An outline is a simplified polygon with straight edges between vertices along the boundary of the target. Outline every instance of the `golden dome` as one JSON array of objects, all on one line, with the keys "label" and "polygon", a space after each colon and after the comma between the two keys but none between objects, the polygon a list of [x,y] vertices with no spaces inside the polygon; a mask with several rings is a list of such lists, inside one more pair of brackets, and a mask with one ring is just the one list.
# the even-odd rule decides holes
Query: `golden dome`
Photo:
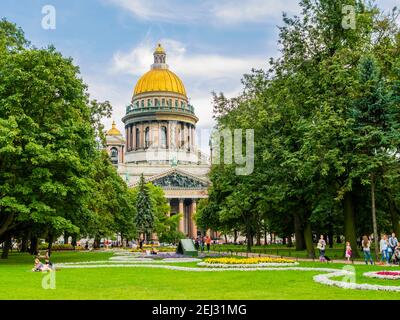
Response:
[{"label": "golden dome", "polygon": [[113,120],[112,127],[111,129],[107,131],[106,135],[111,136],[117,136],[122,135],[120,131],[116,128],[116,124]]},{"label": "golden dome", "polygon": [[161,45],[160,43],[159,43],[155,50],[155,53],[165,53],[165,51]]},{"label": "golden dome", "polygon": [[147,92],[164,91],[182,94],[182,95],[186,96],[186,91],[182,81],[176,74],[172,72],[167,69],[152,69],[142,76],[137,83],[134,90],[134,94],[136,95]]}]

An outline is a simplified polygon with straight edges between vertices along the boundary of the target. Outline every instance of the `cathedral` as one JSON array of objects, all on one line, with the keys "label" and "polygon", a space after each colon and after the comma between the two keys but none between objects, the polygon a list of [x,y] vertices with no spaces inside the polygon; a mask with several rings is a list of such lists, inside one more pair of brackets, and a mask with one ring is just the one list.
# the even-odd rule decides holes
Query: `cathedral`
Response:
[{"label": "cathedral", "polygon": [[126,108],[126,112],[122,120],[125,126],[124,135],[119,131],[114,121],[111,129],[106,132],[107,149],[112,162],[116,167],[120,175],[130,187],[136,186],[142,173],[147,181],[163,188],[170,205],[170,214],[182,214],[178,229],[189,237],[195,237],[200,234],[193,219],[197,204],[199,199],[207,197],[207,189],[210,183],[207,177],[210,168],[209,157],[202,153],[196,145],[196,125],[198,121],[194,108],[190,103],[182,80],[170,70],[166,60],[166,52],[159,43],[154,52],[154,61],[150,70],[141,77],[136,84],[131,102]]}]

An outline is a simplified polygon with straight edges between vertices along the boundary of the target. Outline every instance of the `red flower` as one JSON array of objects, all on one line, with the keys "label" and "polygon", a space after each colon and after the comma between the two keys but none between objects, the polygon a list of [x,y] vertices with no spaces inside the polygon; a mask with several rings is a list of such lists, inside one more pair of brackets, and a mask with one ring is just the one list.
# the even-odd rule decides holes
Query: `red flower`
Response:
[{"label": "red flower", "polygon": [[379,275],[395,276],[400,276],[400,272],[396,271],[381,271],[376,273]]}]

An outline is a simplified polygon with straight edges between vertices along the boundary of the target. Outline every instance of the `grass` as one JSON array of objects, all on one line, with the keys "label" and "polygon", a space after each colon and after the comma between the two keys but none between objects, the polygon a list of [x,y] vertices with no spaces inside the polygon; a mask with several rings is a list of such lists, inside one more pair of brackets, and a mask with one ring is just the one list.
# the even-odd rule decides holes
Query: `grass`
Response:
[{"label": "grass", "polygon": [[[400,293],[350,290],[331,287],[316,283],[312,280],[313,276],[322,272],[278,271],[264,271],[242,272],[237,271],[200,273],[158,269],[134,268],[63,269],[56,272],[56,289],[43,290],[41,283],[45,274],[31,272],[33,258],[26,254],[12,253],[8,260],[0,260],[0,299],[169,299],[204,299],[208,300],[221,299],[237,299],[241,300],[252,299],[359,299],[389,299],[400,300]],[[56,252],[51,256],[54,262],[69,262],[106,260],[112,256],[111,252]],[[381,280],[362,277],[363,272],[375,270],[384,270],[385,268],[377,266],[356,265],[357,282],[393,285],[400,285],[400,281]],[[341,268],[341,264],[325,264],[309,262],[302,262],[299,266]],[[195,267],[196,263],[185,263],[180,265]],[[400,270],[394,267],[389,270]]]}]

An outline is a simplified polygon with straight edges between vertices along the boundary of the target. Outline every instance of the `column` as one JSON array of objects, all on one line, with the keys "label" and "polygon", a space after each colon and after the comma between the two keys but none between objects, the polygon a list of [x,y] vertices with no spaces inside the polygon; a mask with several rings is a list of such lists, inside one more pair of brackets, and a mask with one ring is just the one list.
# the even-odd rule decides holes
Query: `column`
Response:
[{"label": "column", "polygon": [[171,144],[170,141],[170,121],[168,121],[166,126],[167,130],[166,137],[166,148],[169,149]]},{"label": "column", "polygon": [[183,134],[183,138],[185,150],[186,151],[189,146],[188,145],[188,125],[186,124],[184,124]]},{"label": "column", "polygon": [[140,148],[143,149],[144,149],[144,141],[145,131],[145,127],[143,123],[139,126],[141,127],[140,131],[141,129],[140,136]]},{"label": "column", "polygon": [[125,140],[126,144],[125,142],[126,146],[126,150],[129,151],[129,127],[126,127],[125,130],[125,136],[126,142]]},{"label": "column", "polygon": [[168,205],[168,209],[167,216],[170,217],[171,213],[171,203],[172,199],[167,199]]},{"label": "column", "polygon": [[179,199],[179,213],[181,216],[180,220],[179,221],[179,228],[178,230],[183,233],[184,233],[184,199]]},{"label": "column", "polygon": [[177,124],[175,128],[175,144],[177,149],[180,149],[180,128],[181,126],[179,122],[177,122]]},{"label": "column", "polygon": [[132,149],[135,150],[136,150],[137,146],[136,145],[136,125],[137,124],[133,125],[132,134]]},{"label": "column", "polygon": [[193,150],[195,149],[196,141],[196,136],[195,127],[193,124],[192,129],[192,146]]},{"label": "column", "polygon": [[191,214],[192,232],[192,236],[193,238],[197,238],[197,226],[194,220],[194,214],[196,213],[197,205],[197,199],[192,199]]},{"label": "column", "polygon": [[130,142],[130,149],[132,152],[133,148],[133,125],[130,125],[130,136],[129,134]]}]

